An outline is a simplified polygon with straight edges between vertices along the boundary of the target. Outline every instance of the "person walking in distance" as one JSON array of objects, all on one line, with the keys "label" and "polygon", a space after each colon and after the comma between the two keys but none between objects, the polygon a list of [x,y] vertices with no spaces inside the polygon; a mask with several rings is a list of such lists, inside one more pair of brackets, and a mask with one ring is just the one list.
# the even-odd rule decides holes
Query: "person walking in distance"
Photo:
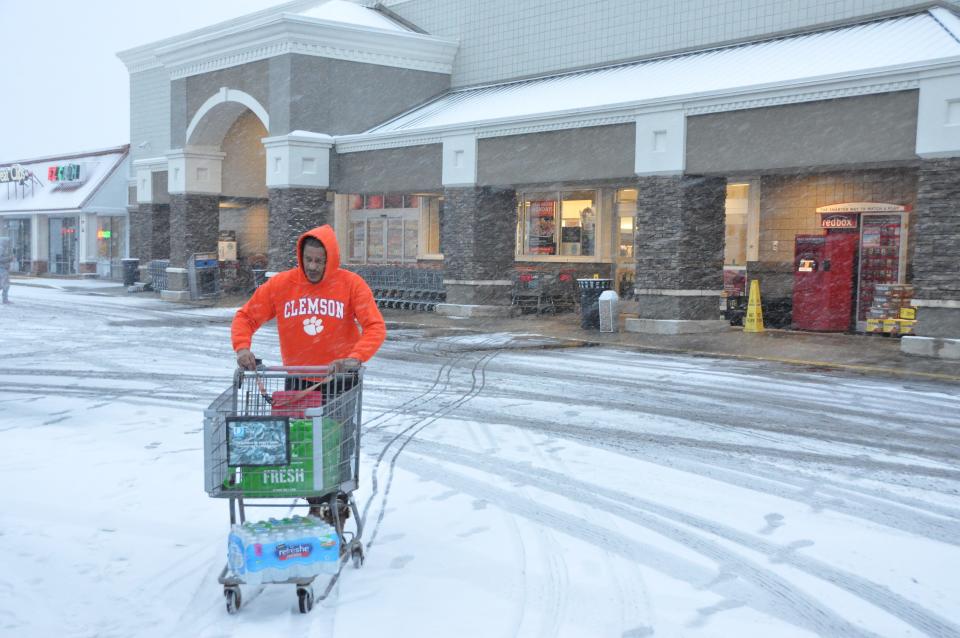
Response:
[{"label": "person walking in distance", "polygon": [[13,260],[12,244],[8,237],[0,237],[0,298],[2,298],[2,303],[6,304],[10,303],[9,299],[10,277],[10,266]]},{"label": "person walking in distance", "polygon": [[[256,370],[257,360],[250,348],[253,335],[266,321],[276,318],[283,366],[329,366],[339,373],[355,371],[375,354],[385,340],[386,327],[371,290],[361,276],[340,267],[340,252],[334,231],[329,225],[322,225],[301,235],[296,245],[297,264],[294,268],[278,273],[259,286],[245,305],[236,312],[231,327],[232,344],[240,368]],[[325,403],[331,393],[342,392],[350,388],[358,377],[340,374],[346,381],[324,384]],[[310,514],[330,520],[331,516],[322,497],[310,497]],[[342,521],[349,516],[346,495],[337,494],[339,516]],[[343,458],[354,451],[344,449]]]}]

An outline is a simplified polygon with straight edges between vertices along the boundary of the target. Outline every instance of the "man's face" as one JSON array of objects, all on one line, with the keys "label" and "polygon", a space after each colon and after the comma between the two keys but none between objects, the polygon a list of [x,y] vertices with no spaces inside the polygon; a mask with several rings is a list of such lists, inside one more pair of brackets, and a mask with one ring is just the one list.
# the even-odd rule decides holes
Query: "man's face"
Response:
[{"label": "man's face", "polygon": [[311,245],[309,244],[304,247],[302,259],[303,263],[303,268],[308,279],[312,283],[318,283],[323,279],[327,256],[325,248],[322,246]]}]

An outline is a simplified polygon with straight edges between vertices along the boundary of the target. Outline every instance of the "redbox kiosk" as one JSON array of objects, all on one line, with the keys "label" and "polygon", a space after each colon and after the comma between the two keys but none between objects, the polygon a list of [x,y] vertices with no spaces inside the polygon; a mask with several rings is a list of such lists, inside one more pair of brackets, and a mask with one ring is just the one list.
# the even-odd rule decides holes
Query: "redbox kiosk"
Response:
[{"label": "redbox kiosk", "polygon": [[824,233],[819,235],[796,235],[794,267],[793,325],[795,329],[817,331],[845,331],[852,328],[863,331],[873,299],[876,284],[903,283],[905,272],[907,206],[881,203],[850,203],[817,208]]},{"label": "redbox kiosk", "polygon": [[794,262],[793,327],[800,330],[841,332],[850,329],[854,295],[854,271],[858,238],[856,232],[830,233],[823,235],[800,235],[796,237]]}]

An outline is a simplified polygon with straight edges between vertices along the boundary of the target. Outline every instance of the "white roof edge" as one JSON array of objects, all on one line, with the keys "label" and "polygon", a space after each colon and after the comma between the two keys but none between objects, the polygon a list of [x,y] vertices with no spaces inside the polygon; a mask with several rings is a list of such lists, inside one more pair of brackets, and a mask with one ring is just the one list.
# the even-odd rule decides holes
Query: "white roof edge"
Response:
[{"label": "white roof edge", "polygon": [[129,143],[117,146],[85,151],[48,155],[37,157],[20,159],[8,161],[0,160],[3,165],[16,164],[22,164],[43,162],[78,158],[117,153],[129,154]]},{"label": "white roof edge", "polygon": [[570,128],[572,123],[597,120],[586,125],[602,125],[631,120],[641,113],[683,109],[686,113],[707,105],[717,106],[703,112],[717,112],[753,108],[756,101],[767,100],[769,106],[837,98],[829,92],[847,92],[850,96],[910,89],[894,87],[905,84],[914,85],[922,78],[960,72],[960,55],[934,64],[925,64],[908,67],[893,67],[856,75],[823,76],[800,82],[789,82],[761,85],[730,91],[718,91],[681,95],[629,103],[621,103],[593,108],[551,112],[519,117],[509,117],[403,130],[378,131],[374,130],[365,133],[335,136],[338,151],[347,152],[362,150],[364,146],[398,147],[441,142],[443,137],[453,134],[476,134],[480,138],[523,133],[523,128],[545,124],[544,130]]},{"label": "white roof edge", "polygon": [[960,16],[945,7],[938,6],[927,9],[934,19],[960,43]]},{"label": "white roof edge", "polygon": [[129,67],[156,57],[154,53],[158,48],[197,38],[206,37],[241,26],[248,23],[255,23],[267,17],[292,10],[305,9],[318,4],[326,0],[292,0],[286,3],[213,24],[170,37],[154,41],[128,49],[117,52],[116,56]]}]

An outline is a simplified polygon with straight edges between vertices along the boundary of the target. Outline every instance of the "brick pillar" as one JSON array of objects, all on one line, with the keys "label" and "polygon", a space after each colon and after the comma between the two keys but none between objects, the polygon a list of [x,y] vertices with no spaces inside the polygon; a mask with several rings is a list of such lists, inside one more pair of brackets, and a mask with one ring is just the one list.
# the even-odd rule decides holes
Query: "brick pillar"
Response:
[{"label": "brick pillar", "polygon": [[[297,262],[296,251],[296,241],[305,231],[324,224],[333,224],[334,211],[332,202],[327,199],[328,190],[319,188],[270,188],[268,192],[269,202],[268,239],[268,270],[277,272],[294,267]],[[343,248],[343,238],[337,238]]]},{"label": "brick pillar", "polygon": [[170,204],[141,203],[130,214],[130,256],[139,259],[142,265],[153,259],[167,259],[170,254]]},{"label": "brick pillar", "polygon": [[187,277],[187,261],[195,253],[216,253],[219,230],[219,195],[187,193],[170,194],[169,217],[169,252],[170,266],[167,271],[167,289],[161,292],[161,298],[172,300],[189,300],[189,283]]},{"label": "brick pillar", "polygon": [[511,312],[511,272],[515,255],[515,236],[517,208],[516,193],[513,189],[486,187],[469,187],[465,188],[445,188],[444,193],[444,217],[441,232],[441,249],[444,255],[446,303],[439,305],[436,312],[450,316],[508,316]]},{"label": "brick pillar", "polygon": [[907,353],[938,356],[946,358],[960,358],[960,158],[923,160],[919,171],[917,200],[912,238],[914,248],[912,263],[913,268],[914,304],[918,307],[915,333],[920,339],[904,337],[900,348]]},{"label": "brick pillar", "polygon": [[135,208],[129,208],[129,257],[139,259],[142,265],[152,258],[151,244],[152,240],[153,216],[152,205],[141,203]]},{"label": "brick pillar", "polygon": [[636,224],[637,252],[636,288],[638,295],[639,319],[628,319],[626,327],[629,331],[663,333],[696,332],[726,328],[728,324],[720,319],[719,300],[723,285],[723,261],[726,179],[721,177],[677,176],[652,176],[639,178]]}]

